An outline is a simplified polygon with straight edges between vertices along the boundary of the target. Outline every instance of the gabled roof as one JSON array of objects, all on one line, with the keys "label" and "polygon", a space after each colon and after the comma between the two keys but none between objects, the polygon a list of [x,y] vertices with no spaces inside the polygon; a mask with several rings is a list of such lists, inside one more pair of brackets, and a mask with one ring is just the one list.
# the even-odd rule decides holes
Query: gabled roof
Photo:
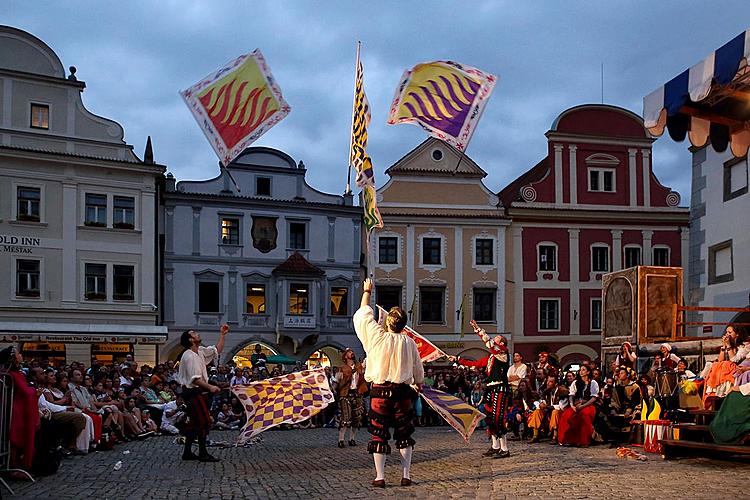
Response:
[{"label": "gabled roof", "polygon": [[524,173],[509,184],[498,194],[501,202],[504,207],[509,207],[513,202],[522,200],[521,193],[521,189],[525,186],[538,181],[544,178],[550,168],[549,157],[545,157],[529,170]]},{"label": "gabled roof", "polygon": [[274,275],[281,274],[309,275],[320,276],[326,274],[323,270],[312,264],[302,255],[296,251],[285,261],[275,268],[272,272]]},{"label": "gabled roof", "polygon": [[[483,178],[488,174],[482,169],[469,157],[447,143],[431,137],[427,139],[396,162],[384,172],[389,175],[415,175],[428,174],[432,176],[453,176]],[[433,159],[432,152],[438,148],[442,154],[439,160]]]}]

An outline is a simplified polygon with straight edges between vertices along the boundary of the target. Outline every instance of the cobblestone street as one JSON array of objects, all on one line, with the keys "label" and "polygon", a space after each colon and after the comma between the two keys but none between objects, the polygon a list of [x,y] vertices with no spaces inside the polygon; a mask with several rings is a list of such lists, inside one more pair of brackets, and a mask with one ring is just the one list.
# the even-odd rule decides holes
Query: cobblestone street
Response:
[{"label": "cobblestone street", "polygon": [[[551,498],[649,498],[666,487],[671,498],[735,498],[742,489],[750,468],[749,463],[698,459],[664,462],[658,455],[649,455],[647,463],[617,458],[614,451],[605,446],[579,449],[521,442],[510,442],[512,456],[508,459],[483,461],[479,454],[486,449],[483,433],[477,431],[470,445],[465,445],[454,431],[442,427],[417,429],[412,477],[417,484],[407,488],[399,487],[400,471],[396,454],[389,456],[386,474],[388,487],[382,491],[369,486],[374,474],[370,456],[365,451],[365,433],[361,431],[357,448],[336,448],[336,430],[324,429],[265,432],[261,443],[247,448],[212,448],[212,453],[222,461],[215,464],[184,463],[179,460],[181,450],[172,437],[155,437],[146,441],[121,445],[114,451],[97,453],[65,460],[57,474],[32,484],[16,481],[11,482],[19,498],[129,498],[329,498],[340,495],[350,498],[388,497],[447,498],[516,498],[529,496]],[[212,432],[211,439],[232,441],[237,434],[232,432]],[[117,472],[113,467],[119,459],[124,463]]]}]

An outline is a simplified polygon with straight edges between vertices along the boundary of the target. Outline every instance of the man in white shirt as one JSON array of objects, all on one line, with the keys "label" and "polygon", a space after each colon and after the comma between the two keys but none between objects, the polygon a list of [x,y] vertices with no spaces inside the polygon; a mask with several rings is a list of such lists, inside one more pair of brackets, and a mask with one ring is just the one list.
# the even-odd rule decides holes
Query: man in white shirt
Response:
[{"label": "man in white shirt", "polygon": [[401,453],[402,477],[401,486],[411,486],[410,467],[414,441],[411,436],[414,432],[412,398],[414,394],[410,386],[414,384],[420,392],[424,377],[424,372],[418,349],[414,341],[402,332],[407,323],[407,314],[399,307],[392,307],[385,319],[385,329],[375,320],[373,311],[369,304],[373,285],[372,279],[365,279],[361,305],[353,318],[354,328],[367,356],[364,379],[372,384],[370,395],[370,429],[372,437],[367,450],[373,455],[376,471],[376,477],[372,484],[376,487],[385,487],[384,473],[386,456],[391,450],[388,442],[391,436],[388,428],[394,427],[395,446]]},{"label": "man in white shirt", "polygon": [[[209,384],[206,366],[218,358],[224,347],[225,337],[229,330],[228,324],[221,325],[219,340],[215,346],[201,346],[201,336],[193,330],[188,330],[182,333],[181,344],[186,350],[181,357],[178,375],[178,380],[182,387],[182,396],[186,404],[189,423],[185,431],[185,448],[182,456],[182,460],[198,460],[202,462],[215,462],[219,460],[207,453],[206,442],[211,423],[206,393],[215,394],[221,390],[218,386]],[[196,456],[192,451],[192,445],[197,438],[200,453]]]},{"label": "man in white shirt", "polygon": [[517,351],[513,356],[513,363],[508,370],[508,381],[514,393],[518,388],[520,380],[527,378],[527,365],[523,361],[523,355]]}]

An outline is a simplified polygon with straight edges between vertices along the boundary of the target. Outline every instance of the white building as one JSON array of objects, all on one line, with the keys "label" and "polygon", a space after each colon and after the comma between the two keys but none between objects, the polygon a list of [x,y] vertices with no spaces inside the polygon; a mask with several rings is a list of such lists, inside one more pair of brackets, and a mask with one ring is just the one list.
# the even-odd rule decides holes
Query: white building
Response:
[{"label": "white building", "polygon": [[74,67],[68,77],[59,58],[44,42],[21,30],[0,25],[0,343],[17,342],[26,357],[48,357],[59,363],[81,361],[88,364],[95,355],[103,361],[119,360],[132,352],[138,362],[153,364],[156,360],[156,343],[164,342],[166,329],[157,325],[156,183],[165,168],[152,162],[149,145],[146,161],[141,161],[124,141],[124,131],[117,122],[90,113],[81,101],[85,83],[76,79]]}]

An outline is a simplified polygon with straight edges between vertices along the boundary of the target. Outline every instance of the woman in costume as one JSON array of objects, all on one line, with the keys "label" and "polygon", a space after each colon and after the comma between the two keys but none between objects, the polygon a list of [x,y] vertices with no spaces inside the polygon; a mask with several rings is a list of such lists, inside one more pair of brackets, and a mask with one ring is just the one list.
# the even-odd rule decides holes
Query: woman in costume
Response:
[{"label": "woman in costume", "polygon": [[722,344],[717,362],[713,363],[707,376],[705,382],[703,398],[704,408],[708,408],[710,404],[709,399],[718,397],[722,398],[727,395],[735,384],[735,377],[737,362],[742,362],[750,351],[750,346],[745,345],[746,337],[745,330],[738,326],[729,324],[726,328],[724,336],[722,338]]},{"label": "woman in costume", "polygon": [[569,396],[569,406],[565,409],[560,418],[558,436],[559,444],[564,445],[589,446],[593,432],[593,424],[596,414],[595,404],[599,391],[599,387],[596,381],[592,379],[587,365],[582,365],[575,381],[571,386]]}]

